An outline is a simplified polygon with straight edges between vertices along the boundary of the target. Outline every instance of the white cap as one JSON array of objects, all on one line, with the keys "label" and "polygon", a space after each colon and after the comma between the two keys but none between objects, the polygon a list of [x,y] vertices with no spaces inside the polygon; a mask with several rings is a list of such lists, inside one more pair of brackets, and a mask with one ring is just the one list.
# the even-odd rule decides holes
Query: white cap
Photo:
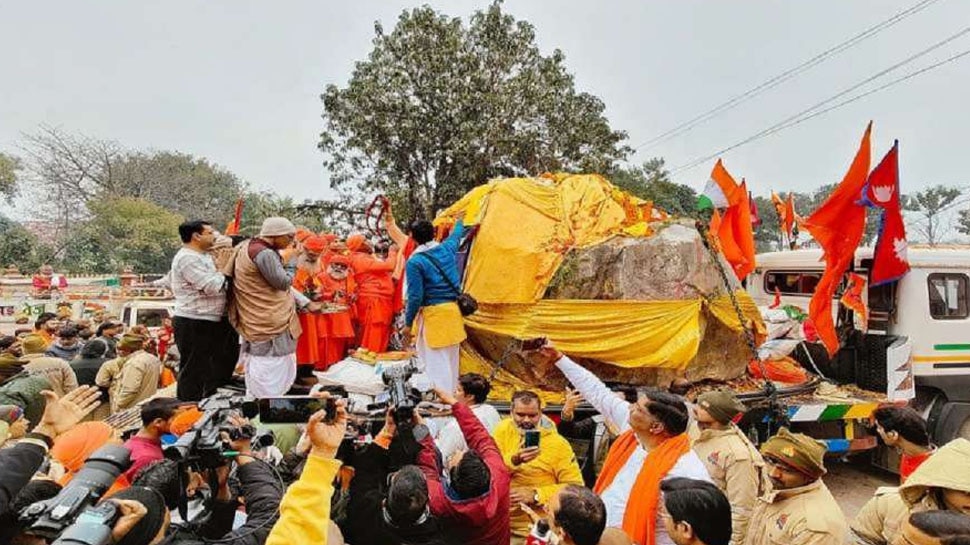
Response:
[{"label": "white cap", "polygon": [[269,217],[264,220],[259,236],[264,237],[269,237],[291,235],[296,234],[296,228],[290,220],[280,217]]}]

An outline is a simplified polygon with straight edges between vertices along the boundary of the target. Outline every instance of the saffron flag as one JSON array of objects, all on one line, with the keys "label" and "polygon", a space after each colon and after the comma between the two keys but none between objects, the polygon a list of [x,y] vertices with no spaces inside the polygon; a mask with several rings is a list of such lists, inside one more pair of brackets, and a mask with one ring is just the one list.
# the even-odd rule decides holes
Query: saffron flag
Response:
[{"label": "saffron flag", "polygon": [[784,227],[787,234],[791,237],[797,236],[796,222],[798,218],[794,208],[793,194],[789,192],[785,205],[785,216]]},{"label": "saffron flag", "polygon": [[227,226],[224,234],[232,236],[234,235],[238,235],[241,227],[241,218],[244,202],[243,198],[239,198],[237,201],[234,214],[234,218]]},{"label": "saffron flag", "polygon": [[788,235],[788,231],[786,227],[787,222],[786,219],[786,204],[773,190],[771,193],[771,200],[776,213],[779,219],[779,226],[783,234]]},{"label": "saffron flag", "polygon": [[898,172],[898,140],[892,148],[872,172],[862,193],[863,200],[867,205],[882,209],[879,231],[874,253],[873,265],[870,275],[872,285],[876,286],[896,281],[906,274],[910,269],[907,254],[908,245],[901,211]]},{"label": "saffron flag", "polygon": [[867,307],[863,299],[863,293],[866,285],[866,281],[865,277],[856,273],[848,273],[847,278],[847,286],[839,302],[847,308],[855,312],[860,317],[863,324],[863,329],[867,328],[868,316],[868,312]]},{"label": "saffron flag", "polygon": [[738,185],[724,167],[720,158],[713,168],[710,179],[706,182],[705,189],[699,197],[697,205],[698,210],[703,210],[713,208],[728,208],[735,205],[741,200],[738,194]]},{"label": "saffron flag", "polygon": [[825,271],[812,297],[809,307],[809,315],[830,356],[834,356],[840,347],[832,313],[832,300],[837,286],[854,259],[854,253],[862,239],[866,219],[864,205],[859,202],[859,197],[866,182],[870,164],[870,139],[872,124],[870,121],[857,152],[844,178],[825,202],[802,223],[824,251]]},{"label": "saffron flag", "polygon": [[734,231],[735,241],[741,252],[741,259],[737,264],[731,263],[739,280],[743,280],[754,271],[756,263],[756,256],[753,228],[753,222],[746,182],[742,181],[740,188],[740,202],[729,210],[729,214],[734,211],[733,219],[735,223]]}]

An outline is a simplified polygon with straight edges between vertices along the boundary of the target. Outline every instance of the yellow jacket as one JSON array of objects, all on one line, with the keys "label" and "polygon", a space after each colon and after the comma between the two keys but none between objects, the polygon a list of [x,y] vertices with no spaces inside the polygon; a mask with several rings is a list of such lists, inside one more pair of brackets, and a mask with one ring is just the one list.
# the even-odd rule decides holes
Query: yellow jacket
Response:
[{"label": "yellow jacket", "polygon": [[[511,457],[523,448],[524,436],[515,425],[511,418],[506,418],[497,425],[493,433],[494,439],[511,474],[511,488],[531,488],[536,490],[540,504],[545,505],[551,497],[567,484],[583,485],[584,481],[572,447],[565,438],[558,434],[552,422],[544,418],[539,425],[540,437],[540,454],[535,460],[517,466],[512,463]],[[511,527],[514,536],[527,536],[532,520],[516,505],[511,505]]]},{"label": "yellow jacket", "polygon": [[305,543],[319,545],[327,545],[330,518],[331,498],[334,491],[333,483],[341,465],[339,461],[310,454],[299,480],[289,487],[280,505],[280,518],[273,528],[266,541],[266,545],[295,545]]}]

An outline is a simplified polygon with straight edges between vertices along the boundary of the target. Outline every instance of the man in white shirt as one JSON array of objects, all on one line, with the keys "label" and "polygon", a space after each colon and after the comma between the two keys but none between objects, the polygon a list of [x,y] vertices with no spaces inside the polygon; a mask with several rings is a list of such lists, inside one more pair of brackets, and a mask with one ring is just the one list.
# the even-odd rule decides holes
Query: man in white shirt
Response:
[{"label": "man in white shirt", "polygon": [[[490,390],[490,384],[484,376],[474,373],[467,373],[459,377],[459,384],[456,390],[456,398],[470,407],[474,414],[487,430],[490,435],[501,420],[501,416],[495,408],[485,402]],[[442,425],[434,438],[436,445],[442,454],[443,460],[448,460],[454,453],[468,449],[456,419],[450,417],[447,422]]]},{"label": "man in white shirt", "polygon": [[682,398],[659,390],[642,390],[637,403],[630,403],[618,397],[594,374],[577,364],[548,344],[533,355],[531,361],[542,368],[557,367],[583,396],[613,426],[622,432],[611,449],[594,489],[606,505],[608,527],[621,527],[634,542],[644,545],[674,545],[663,524],[659,509],[660,483],[669,477],[684,477],[711,482],[710,477],[703,463],[691,449],[687,435],[688,413]]},{"label": "man in white shirt", "polygon": [[184,401],[199,401],[230,381],[238,357],[239,347],[238,336],[227,319],[227,283],[225,275],[217,269],[208,251],[214,243],[216,234],[211,225],[203,221],[191,221],[178,226],[183,246],[173,259],[169,276],[171,289],[175,297],[175,304],[173,324],[175,341],[181,357],[177,385],[177,397]]}]

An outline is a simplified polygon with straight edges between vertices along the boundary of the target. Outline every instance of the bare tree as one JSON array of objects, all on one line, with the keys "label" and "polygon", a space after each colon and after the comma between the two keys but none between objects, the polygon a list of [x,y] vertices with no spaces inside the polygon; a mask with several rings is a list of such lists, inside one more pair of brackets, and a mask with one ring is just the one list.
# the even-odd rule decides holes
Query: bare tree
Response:
[{"label": "bare tree", "polygon": [[904,196],[902,204],[905,210],[917,213],[917,219],[909,224],[922,239],[932,246],[940,242],[948,233],[950,226],[944,219],[943,214],[949,210],[965,202],[961,189],[942,185],[935,185],[913,195]]}]

